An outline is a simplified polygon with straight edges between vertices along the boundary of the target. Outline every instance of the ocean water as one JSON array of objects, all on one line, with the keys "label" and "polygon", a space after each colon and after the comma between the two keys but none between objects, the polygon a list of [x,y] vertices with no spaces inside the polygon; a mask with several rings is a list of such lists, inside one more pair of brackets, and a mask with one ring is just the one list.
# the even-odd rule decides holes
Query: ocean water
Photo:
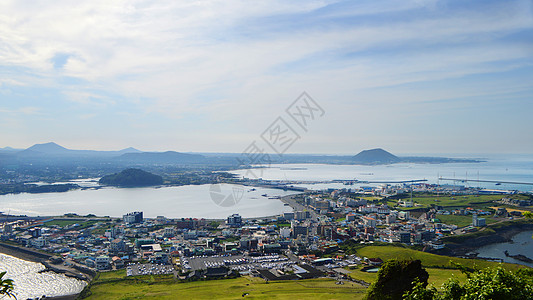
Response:
[{"label": "ocean water", "polygon": [[3,277],[8,278],[13,280],[15,286],[14,291],[16,295],[17,299],[23,299],[41,297],[45,295],[48,297],[70,295],[79,293],[86,286],[86,282],[73,278],[68,277],[63,274],[59,274],[52,272],[37,273],[46,268],[42,264],[23,260],[9,255],[0,254],[0,270],[8,273]]},{"label": "ocean water", "polygon": [[[477,157],[486,161],[478,163],[417,164],[411,163],[405,163],[386,165],[338,165],[316,164],[295,164],[273,165],[269,168],[252,170],[246,169],[233,171],[233,173],[241,177],[254,178],[253,176],[258,176],[266,180],[317,181],[338,180],[387,181],[398,181],[426,179],[428,183],[452,184],[492,189],[515,190],[527,192],[533,192],[533,155],[518,155],[508,156],[495,155],[488,157]],[[529,185],[484,183],[472,182],[462,182],[458,179],[471,179],[532,183]],[[339,183],[325,184],[304,184],[295,185],[315,189],[350,187]],[[457,179],[456,181],[448,181],[438,180],[439,177]]]},{"label": "ocean water", "polygon": [[480,248],[474,251],[479,253],[478,256],[481,257],[485,257],[498,258],[502,259],[506,262],[526,265],[533,268],[533,263],[529,263],[514,259],[514,258],[505,256],[506,249],[510,255],[514,255],[521,254],[533,259],[533,231],[524,231],[512,237],[512,242],[501,243],[491,244]]},{"label": "ocean water", "polygon": [[[244,217],[259,217],[270,216],[292,211],[292,209],[273,197],[288,195],[296,192],[264,188],[252,188],[239,185],[221,184],[219,185],[194,185],[156,188],[151,187],[143,188],[114,188],[108,187],[99,189],[75,190],[62,193],[51,193],[33,194],[25,193],[4,195],[0,196],[0,211],[31,216],[51,216],[62,215],[66,213],[76,213],[80,215],[94,214],[100,216],[120,217],[126,213],[133,211],[143,211],[145,217],[164,216],[170,218],[188,217],[209,218],[225,218],[232,214],[237,213]],[[235,193],[234,201],[230,203],[222,203],[226,197]]]}]

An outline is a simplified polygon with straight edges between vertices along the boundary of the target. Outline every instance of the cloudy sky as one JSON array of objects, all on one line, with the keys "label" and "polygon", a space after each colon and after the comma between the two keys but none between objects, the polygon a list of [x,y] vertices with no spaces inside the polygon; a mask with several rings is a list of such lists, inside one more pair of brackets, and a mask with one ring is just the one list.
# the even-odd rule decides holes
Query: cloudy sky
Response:
[{"label": "cloudy sky", "polygon": [[[117,0],[63,1],[5,0],[0,2],[0,147],[25,148],[33,144],[53,141],[72,149],[116,150],[131,146],[144,150],[166,150],[206,152],[240,152],[254,141],[261,142],[261,134],[280,116],[302,137],[287,150],[293,153],[356,153],[363,149],[381,147],[396,153],[533,153],[533,1],[424,1],[420,0],[360,1],[209,1],[129,1]],[[326,113],[308,123],[306,131],[290,122],[285,109],[305,90]]]}]

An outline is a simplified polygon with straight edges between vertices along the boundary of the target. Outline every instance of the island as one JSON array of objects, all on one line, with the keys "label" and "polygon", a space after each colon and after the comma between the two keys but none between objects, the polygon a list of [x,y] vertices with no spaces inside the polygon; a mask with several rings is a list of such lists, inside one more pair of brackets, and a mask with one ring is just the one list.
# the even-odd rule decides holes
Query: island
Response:
[{"label": "island", "polygon": [[375,148],[377,149],[364,150],[351,158],[351,163],[355,164],[364,165],[380,165],[385,164],[406,163],[429,164],[454,163],[478,163],[483,161],[476,159],[458,158],[436,157],[416,156],[412,156],[400,157],[380,148]]},{"label": "island", "polygon": [[104,176],[99,180],[99,184],[106,185],[122,187],[136,187],[155,186],[163,184],[163,179],[161,176],[150,173],[140,169],[130,168],[122,171],[118,173],[113,174]]}]

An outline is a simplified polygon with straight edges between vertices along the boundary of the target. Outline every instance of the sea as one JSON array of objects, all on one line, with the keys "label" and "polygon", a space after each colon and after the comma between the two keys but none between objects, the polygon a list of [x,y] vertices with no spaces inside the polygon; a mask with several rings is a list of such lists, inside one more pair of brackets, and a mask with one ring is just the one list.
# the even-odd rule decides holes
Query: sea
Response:
[{"label": "sea", "polygon": [[503,259],[504,262],[526,265],[533,268],[533,263],[526,262],[518,260],[512,257],[509,257],[504,254],[507,250],[509,255],[515,255],[519,254],[524,255],[529,258],[533,260],[533,231],[525,231],[520,233],[519,233],[512,237],[510,242],[492,244],[484,246],[475,250],[474,252],[477,252],[479,257],[487,257],[494,258]]},{"label": "sea", "polygon": [[152,218],[163,216],[170,218],[193,217],[211,219],[224,219],[233,214],[237,213],[246,218],[272,216],[292,211],[291,207],[285,205],[276,198],[296,193],[279,189],[240,186],[242,185],[223,184],[207,185],[194,185],[163,187],[125,188],[104,187],[97,189],[81,189],[60,193],[49,193],[33,194],[25,193],[4,195],[0,196],[0,211],[14,215],[43,216],[55,216],[70,213],[81,215],[94,214],[98,216],[120,217],[125,214],[132,211],[142,211],[145,217]]},{"label": "sea", "polygon": [[[233,171],[237,176],[251,179],[302,181],[293,185],[315,190],[333,188],[351,188],[341,183],[325,183],[309,184],[308,181],[323,182],[334,180],[351,180],[388,182],[418,180],[427,180],[426,183],[456,185],[501,190],[516,190],[524,192],[533,192],[533,155],[485,155],[476,157],[467,157],[480,160],[482,162],[472,163],[415,164],[411,163],[402,163],[386,165],[341,165],[319,164],[278,164],[272,165],[268,168],[254,169],[245,169]],[[496,181],[491,183],[468,181],[469,180],[481,180]],[[530,184],[510,184],[504,182],[517,182]],[[365,185],[369,186],[377,184],[355,184],[355,186]],[[445,178],[451,180],[442,180],[438,178]]]},{"label": "sea", "polygon": [[[26,261],[12,256],[0,253],[0,270],[7,272],[3,279],[12,279],[14,282],[14,292],[17,299],[40,298],[44,296],[49,297],[71,295],[81,292],[88,283],[77,279],[68,277],[63,274],[59,274],[52,272],[38,273],[46,268],[40,263]],[[6,297],[3,299],[9,299]]]}]

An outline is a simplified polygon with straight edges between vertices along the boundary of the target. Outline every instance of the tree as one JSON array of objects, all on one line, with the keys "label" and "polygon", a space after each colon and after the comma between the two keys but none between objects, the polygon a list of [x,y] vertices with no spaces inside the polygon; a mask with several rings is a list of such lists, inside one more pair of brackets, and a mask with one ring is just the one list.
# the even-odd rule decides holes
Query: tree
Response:
[{"label": "tree", "polygon": [[[371,285],[366,296],[366,300],[389,300],[401,299],[405,292],[411,291],[416,284],[420,284],[421,288],[425,290],[429,276],[426,270],[422,268],[421,260],[389,260],[383,264],[380,268],[376,282]],[[425,299],[423,298],[412,298],[415,299]]]},{"label": "tree", "polygon": [[9,279],[3,279],[3,278],[6,273],[5,271],[0,273],[0,295],[7,295],[8,297],[12,297],[16,299],[16,297],[14,293],[14,287],[13,280]]},{"label": "tree", "polygon": [[410,291],[405,292],[403,296],[403,299],[408,300],[434,300],[438,292],[437,291],[434,287],[429,288],[431,289],[426,289],[426,288],[422,282],[421,282],[417,279],[415,279],[412,290]]},{"label": "tree", "polygon": [[413,300],[417,299],[426,300],[454,300],[458,299],[463,300],[492,299],[518,300],[523,299],[533,299],[532,272],[518,272],[506,271],[503,267],[499,266],[494,268],[488,268],[470,273],[465,283],[462,285],[454,278],[449,279],[443,286],[439,294],[436,288],[427,289],[423,288],[415,283],[415,287],[404,294],[404,299],[408,299]]}]

